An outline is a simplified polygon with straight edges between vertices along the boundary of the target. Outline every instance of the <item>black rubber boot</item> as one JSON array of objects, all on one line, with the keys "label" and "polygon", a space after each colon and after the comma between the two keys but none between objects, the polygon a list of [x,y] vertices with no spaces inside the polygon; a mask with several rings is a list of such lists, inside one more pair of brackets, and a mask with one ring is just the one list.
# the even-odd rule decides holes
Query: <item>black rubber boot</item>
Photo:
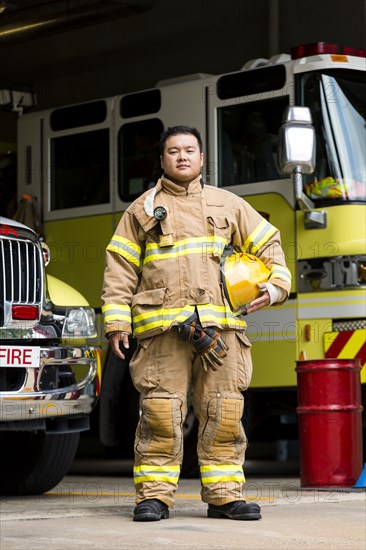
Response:
[{"label": "black rubber boot", "polygon": [[224,505],[218,506],[211,504],[208,505],[208,509],[207,513],[208,517],[213,518],[227,518],[235,520],[257,520],[261,518],[260,508],[258,504],[254,503],[249,504],[244,501],[234,501]]},{"label": "black rubber boot", "polygon": [[134,510],[134,514],[133,521],[158,521],[162,519],[169,519],[169,510],[167,505],[161,501],[157,499],[146,499],[137,505]]}]

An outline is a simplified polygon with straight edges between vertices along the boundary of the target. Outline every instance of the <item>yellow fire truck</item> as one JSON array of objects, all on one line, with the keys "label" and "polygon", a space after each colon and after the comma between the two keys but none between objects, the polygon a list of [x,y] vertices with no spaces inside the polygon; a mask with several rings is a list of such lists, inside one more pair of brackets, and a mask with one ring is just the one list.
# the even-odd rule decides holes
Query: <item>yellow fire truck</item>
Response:
[{"label": "yellow fire truck", "polygon": [[[291,55],[280,54],[268,59],[249,60],[239,71],[219,75],[197,74],[159,82],[153,89],[23,115],[18,121],[18,189],[37,197],[53,262],[50,270],[83,293],[94,308],[99,312],[105,248],[126,206],[159,178],[158,139],[166,127],[181,124],[196,126],[203,136],[205,156],[204,180],[207,184],[225,188],[243,197],[281,231],[283,247],[293,279],[290,299],[285,305],[256,313],[248,317],[248,334],[253,342],[254,373],[249,398],[252,436],[286,438],[296,410],[296,382],[295,363],[299,358],[320,359],[325,357],[360,358],[363,365],[366,361],[365,316],[366,258],[365,254],[366,142],[366,71],[364,51],[321,42],[292,48]],[[284,112],[294,106],[308,107],[316,134],[316,163],[311,173],[282,174],[278,161],[278,145]],[[301,151],[304,144],[295,139],[293,145]],[[364,367],[360,375],[365,388],[366,376]]]}]

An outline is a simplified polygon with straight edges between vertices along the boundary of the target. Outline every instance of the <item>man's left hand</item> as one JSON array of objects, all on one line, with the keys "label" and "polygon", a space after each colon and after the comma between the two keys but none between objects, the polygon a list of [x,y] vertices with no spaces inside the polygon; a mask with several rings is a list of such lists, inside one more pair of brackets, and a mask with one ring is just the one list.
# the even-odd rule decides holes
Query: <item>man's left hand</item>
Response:
[{"label": "man's left hand", "polygon": [[247,306],[246,310],[248,314],[256,311],[270,305],[270,296],[265,284],[261,282],[258,286],[262,293],[259,297],[254,300]]}]

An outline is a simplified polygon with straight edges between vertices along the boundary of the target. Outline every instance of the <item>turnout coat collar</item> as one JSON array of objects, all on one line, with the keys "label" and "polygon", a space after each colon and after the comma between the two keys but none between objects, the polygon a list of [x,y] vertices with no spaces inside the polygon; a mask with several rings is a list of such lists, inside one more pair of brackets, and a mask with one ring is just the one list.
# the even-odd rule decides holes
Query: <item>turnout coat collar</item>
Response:
[{"label": "turnout coat collar", "polygon": [[156,195],[162,189],[163,189],[170,194],[175,195],[183,195],[201,193],[203,185],[202,184],[202,178],[201,173],[199,176],[190,182],[188,187],[181,185],[175,183],[170,180],[164,175],[160,178],[156,185]]}]

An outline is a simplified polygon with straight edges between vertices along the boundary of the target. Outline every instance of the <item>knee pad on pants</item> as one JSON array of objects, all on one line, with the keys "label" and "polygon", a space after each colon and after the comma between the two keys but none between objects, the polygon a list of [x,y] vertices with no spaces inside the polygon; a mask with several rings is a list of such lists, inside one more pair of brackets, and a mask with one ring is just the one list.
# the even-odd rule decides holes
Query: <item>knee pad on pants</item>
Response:
[{"label": "knee pad on pants", "polygon": [[183,415],[183,402],[177,397],[162,397],[144,397],[141,402],[142,413],[136,433],[136,452],[142,456],[157,456],[174,457],[182,451],[182,426],[184,418]]},{"label": "knee pad on pants", "polygon": [[244,402],[243,397],[226,397],[216,396],[210,400],[205,408],[205,412],[200,419],[200,425],[203,426],[202,431],[202,449],[209,457],[226,458],[234,459],[241,455],[245,449],[246,445],[246,438],[243,426],[241,420],[243,412]]}]

